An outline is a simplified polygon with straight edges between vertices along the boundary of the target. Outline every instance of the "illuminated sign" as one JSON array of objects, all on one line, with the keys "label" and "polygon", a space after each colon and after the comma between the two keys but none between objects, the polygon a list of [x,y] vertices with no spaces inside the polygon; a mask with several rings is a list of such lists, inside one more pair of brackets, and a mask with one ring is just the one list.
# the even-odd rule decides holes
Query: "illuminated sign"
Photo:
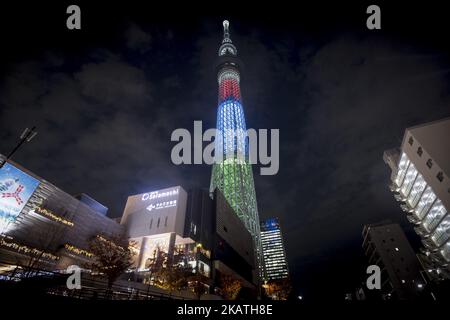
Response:
[{"label": "illuminated sign", "polygon": [[152,200],[157,199],[178,195],[179,191],[178,187],[175,188],[167,191],[155,191],[148,193],[144,193],[142,196],[142,201]]},{"label": "illuminated sign", "polygon": [[167,208],[171,207],[175,207],[177,204],[177,200],[173,200],[169,201],[159,202],[154,204],[150,204],[146,209],[149,211]]},{"label": "illuminated sign", "polygon": [[6,227],[10,222],[14,222],[33,193],[39,184],[39,181],[6,162],[0,170],[0,226]]},{"label": "illuminated sign", "polygon": [[149,193],[144,193],[141,198],[142,202],[143,201],[151,202],[147,205],[146,210],[150,211],[168,208],[177,206],[177,200],[166,199],[170,197],[178,198],[179,192],[179,187],[175,187],[158,191],[154,191]]}]

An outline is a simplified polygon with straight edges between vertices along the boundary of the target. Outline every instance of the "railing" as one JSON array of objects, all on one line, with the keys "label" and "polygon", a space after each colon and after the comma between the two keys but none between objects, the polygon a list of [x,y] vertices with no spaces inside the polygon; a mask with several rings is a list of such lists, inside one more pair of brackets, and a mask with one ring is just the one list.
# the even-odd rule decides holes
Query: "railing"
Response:
[{"label": "railing", "polygon": [[66,284],[69,274],[56,271],[50,271],[20,266],[14,266],[0,263],[0,292],[7,283],[9,289],[16,289],[21,292],[46,294],[66,297],[76,299],[101,300],[170,300],[174,299],[183,300],[188,298],[180,296],[158,292],[152,289],[149,285],[145,288],[141,283],[129,282],[128,286],[113,284],[110,289],[103,279],[96,278],[88,274],[82,273],[81,289],[69,289]]}]

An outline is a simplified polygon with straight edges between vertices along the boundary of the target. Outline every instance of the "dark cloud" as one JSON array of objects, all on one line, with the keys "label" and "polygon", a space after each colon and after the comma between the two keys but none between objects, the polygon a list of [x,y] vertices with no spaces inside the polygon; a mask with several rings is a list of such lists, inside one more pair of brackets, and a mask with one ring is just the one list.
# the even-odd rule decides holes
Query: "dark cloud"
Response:
[{"label": "dark cloud", "polygon": [[[383,150],[400,145],[405,127],[449,116],[449,72],[448,56],[437,49],[424,47],[410,40],[377,34],[363,35],[346,31],[321,33],[265,27],[265,22],[248,23],[236,19],[231,21],[231,36],[245,65],[242,76],[243,101],[248,128],[280,128],[280,170],[276,176],[258,176],[259,170],[254,170],[260,214],[263,219],[272,215],[281,217],[291,269],[299,288],[314,285],[313,281],[333,282],[332,267],[338,265],[345,281],[358,266],[349,267],[358,255],[362,225],[387,218],[403,222],[404,217],[387,188],[389,172],[382,159]],[[209,166],[174,166],[170,160],[170,135],[175,128],[193,129],[193,120],[204,120],[204,129],[214,126],[216,118],[217,86],[214,64],[221,38],[220,19],[206,19],[191,24],[189,30],[184,23],[155,27],[143,23],[127,22],[124,31],[114,34],[109,45],[86,45],[74,54],[45,50],[12,63],[0,79],[0,116],[2,153],[9,152],[24,126],[38,125],[39,136],[17,154],[16,161],[70,193],[86,192],[109,207],[111,217],[120,215],[128,195],[173,185],[209,187]],[[323,266],[311,276],[307,274],[319,264]],[[341,254],[352,257],[347,262]]]},{"label": "dark cloud", "polygon": [[139,26],[134,23],[131,23],[127,30],[125,35],[127,47],[133,50],[135,50],[141,53],[145,53],[149,51],[151,47],[151,42],[152,38],[150,34],[142,30]]},{"label": "dark cloud", "polygon": [[[299,93],[291,94],[298,100],[289,105],[277,105],[277,112],[288,114],[293,126],[286,125],[281,128],[282,148],[280,171],[277,177],[257,177],[260,207],[263,215],[269,213],[281,216],[287,241],[288,254],[296,267],[310,260],[336,265],[334,258],[352,243],[354,257],[358,255],[362,225],[388,219],[405,224],[405,218],[387,188],[390,171],[382,159],[383,150],[400,146],[404,128],[448,116],[450,100],[448,77],[448,67],[439,60],[417,56],[411,48],[405,48],[405,44],[368,38],[363,40],[349,36],[338,38],[324,45],[299,66],[300,74],[293,77]],[[339,265],[348,265],[338,276],[329,269],[329,273],[318,273],[315,279],[320,284],[328,282],[341,284],[355,275],[354,260],[348,259],[348,250]],[[309,282],[314,270],[305,268],[306,274],[302,275],[299,266],[297,275],[301,281]]]}]

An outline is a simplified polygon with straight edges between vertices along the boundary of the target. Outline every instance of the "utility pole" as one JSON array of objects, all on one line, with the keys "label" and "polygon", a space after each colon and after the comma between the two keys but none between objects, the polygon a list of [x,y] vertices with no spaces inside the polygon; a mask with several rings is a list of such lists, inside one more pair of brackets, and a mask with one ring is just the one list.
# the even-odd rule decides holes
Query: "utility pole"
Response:
[{"label": "utility pole", "polygon": [[36,126],[33,126],[31,129],[27,128],[24,130],[20,137],[20,141],[18,143],[8,155],[5,159],[0,159],[0,170],[3,166],[13,155],[25,142],[29,142],[37,135]]}]

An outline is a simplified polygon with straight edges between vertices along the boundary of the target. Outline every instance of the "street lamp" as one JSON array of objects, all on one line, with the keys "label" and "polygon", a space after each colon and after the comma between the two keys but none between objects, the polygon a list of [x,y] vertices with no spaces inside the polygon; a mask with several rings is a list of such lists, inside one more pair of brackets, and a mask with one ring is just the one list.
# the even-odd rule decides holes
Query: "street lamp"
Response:
[{"label": "street lamp", "polygon": [[24,130],[20,137],[20,141],[18,143],[5,159],[0,160],[0,168],[4,167],[3,166],[13,155],[25,142],[29,142],[37,135],[36,126],[33,126],[31,129],[27,128]]}]

